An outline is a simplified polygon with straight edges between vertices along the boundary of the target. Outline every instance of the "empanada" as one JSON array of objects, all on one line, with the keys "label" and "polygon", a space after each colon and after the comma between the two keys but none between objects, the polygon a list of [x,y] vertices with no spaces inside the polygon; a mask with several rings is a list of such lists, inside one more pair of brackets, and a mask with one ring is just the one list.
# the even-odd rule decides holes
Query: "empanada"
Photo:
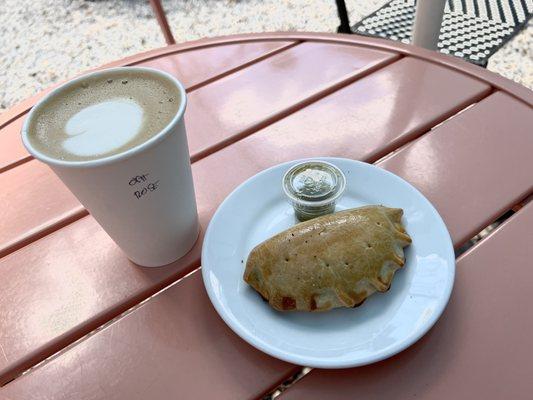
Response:
[{"label": "empanada", "polygon": [[289,229],[276,235],[255,247],[248,257],[243,279],[277,310],[324,311],[337,307],[353,307],[360,304],[375,291],[383,292],[389,289],[396,270],[405,264],[403,248],[411,243],[411,238],[406,232],[401,222],[403,210],[381,206],[365,206],[331,214],[300,223]]}]

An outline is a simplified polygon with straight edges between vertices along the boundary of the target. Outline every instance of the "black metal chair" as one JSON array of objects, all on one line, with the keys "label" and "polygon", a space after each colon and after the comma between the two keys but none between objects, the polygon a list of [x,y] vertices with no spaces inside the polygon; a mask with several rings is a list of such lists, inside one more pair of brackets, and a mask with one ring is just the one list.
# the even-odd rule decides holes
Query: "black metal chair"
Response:
[{"label": "black metal chair", "polygon": [[[493,54],[526,26],[529,20],[533,15],[533,0],[457,0],[447,0],[445,8],[436,50],[462,58],[472,63],[486,67],[489,57]],[[382,37],[407,43],[411,42],[413,25],[415,17],[416,0],[392,0],[376,11],[351,27],[348,14],[344,0],[336,0],[340,22],[338,32],[347,33],[356,33],[361,35]]]}]

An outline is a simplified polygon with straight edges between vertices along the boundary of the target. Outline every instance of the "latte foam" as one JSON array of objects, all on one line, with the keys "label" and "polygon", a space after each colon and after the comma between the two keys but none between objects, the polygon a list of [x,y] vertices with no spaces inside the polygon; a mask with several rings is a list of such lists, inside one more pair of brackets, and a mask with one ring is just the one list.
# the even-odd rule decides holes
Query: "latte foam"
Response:
[{"label": "latte foam", "polygon": [[170,80],[148,72],[115,70],[103,75],[89,77],[58,93],[41,105],[34,115],[28,130],[28,138],[35,149],[52,158],[70,161],[82,161],[102,158],[117,154],[139,145],[148,140],[166,127],[177,113],[180,105],[180,93]]}]

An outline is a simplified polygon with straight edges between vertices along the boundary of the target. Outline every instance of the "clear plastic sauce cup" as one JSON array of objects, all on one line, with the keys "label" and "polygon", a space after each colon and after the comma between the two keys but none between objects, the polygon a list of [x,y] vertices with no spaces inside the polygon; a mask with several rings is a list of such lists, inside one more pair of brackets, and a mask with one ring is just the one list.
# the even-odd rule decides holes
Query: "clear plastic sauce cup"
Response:
[{"label": "clear plastic sauce cup", "polygon": [[296,216],[299,221],[304,221],[334,212],[337,199],[343,194],[346,184],[346,180],[342,171],[337,167],[330,163],[322,161],[306,161],[295,165],[287,171],[283,178],[283,187],[284,191],[295,211]]}]

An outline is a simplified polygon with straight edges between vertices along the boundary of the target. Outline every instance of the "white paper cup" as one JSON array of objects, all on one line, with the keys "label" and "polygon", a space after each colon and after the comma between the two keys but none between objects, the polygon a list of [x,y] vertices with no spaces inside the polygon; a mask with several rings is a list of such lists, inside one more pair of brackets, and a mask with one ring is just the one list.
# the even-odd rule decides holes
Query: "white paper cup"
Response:
[{"label": "white paper cup", "polygon": [[[22,140],[27,150],[36,158],[47,164],[58,176],[131,260],[142,266],[154,267],[168,264],[180,258],[190,250],[198,238],[199,226],[184,119],[186,104],[186,93],[181,83],[169,74],[151,68],[131,67],[122,67],[94,72],[77,78],[57,88],[43,98],[30,112],[22,128]],[[47,156],[34,148],[28,138],[28,129],[32,119],[39,108],[71,86],[89,77],[100,76],[122,68],[131,73],[140,72],[154,74],[167,79],[175,86],[181,98],[179,109],[169,124],[161,131],[143,143],[118,154],[94,160],[84,161],[64,161]]]}]

